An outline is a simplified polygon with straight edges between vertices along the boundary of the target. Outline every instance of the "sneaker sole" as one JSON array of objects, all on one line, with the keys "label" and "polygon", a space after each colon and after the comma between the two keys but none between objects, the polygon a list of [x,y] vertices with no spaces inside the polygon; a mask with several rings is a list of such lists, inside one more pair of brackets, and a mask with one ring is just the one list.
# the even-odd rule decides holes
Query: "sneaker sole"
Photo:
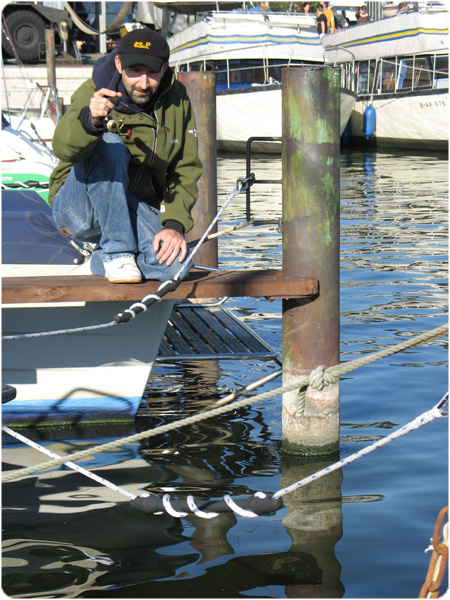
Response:
[{"label": "sneaker sole", "polygon": [[112,283],[140,283],[142,282],[142,278],[131,278],[127,279],[107,279]]}]

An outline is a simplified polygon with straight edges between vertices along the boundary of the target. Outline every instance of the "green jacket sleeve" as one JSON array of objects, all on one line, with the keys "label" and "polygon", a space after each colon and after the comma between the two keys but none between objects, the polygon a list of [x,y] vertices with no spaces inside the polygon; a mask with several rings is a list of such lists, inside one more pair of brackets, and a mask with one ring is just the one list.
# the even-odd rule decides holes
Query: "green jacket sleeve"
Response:
[{"label": "green jacket sleeve", "polygon": [[89,106],[89,102],[95,90],[95,86],[93,80],[88,80],[79,87],[74,93],[71,98],[71,104],[68,110],[63,116],[59,122],[55,130],[52,143],[53,152],[61,161],[73,164],[81,161],[89,156],[103,132],[89,134],[83,126],[80,117],[81,113]]}]

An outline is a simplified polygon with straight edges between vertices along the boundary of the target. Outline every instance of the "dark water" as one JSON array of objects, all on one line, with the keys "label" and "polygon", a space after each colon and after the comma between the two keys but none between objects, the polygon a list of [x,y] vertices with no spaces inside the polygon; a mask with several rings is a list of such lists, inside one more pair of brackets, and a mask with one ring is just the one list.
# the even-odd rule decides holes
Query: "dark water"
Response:
[{"label": "dark water", "polygon": [[[440,509],[448,503],[448,421],[443,417],[285,497],[285,507],[270,515],[247,520],[230,513],[211,520],[146,515],[132,509],[125,497],[65,468],[3,485],[3,591],[15,598],[72,598],[283,597],[417,598],[426,575],[431,554],[425,554]],[[341,445],[337,455],[312,459],[295,459],[281,453],[281,396],[239,410],[83,461],[82,465],[136,494],[143,490],[217,498],[228,492],[233,498],[260,491],[273,492],[347,456],[405,424],[437,403],[448,387],[446,338],[392,356],[350,373],[341,379]],[[420,334],[447,322],[447,261],[448,163],[443,157],[355,152],[342,153],[341,186],[341,361],[348,361]],[[273,362],[225,360],[157,366],[136,424],[116,428],[78,429],[49,433],[29,432],[30,436],[62,455],[185,417],[235,388],[258,379],[278,367]],[[272,225],[219,238],[221,267],[280,267],[282,241]],[[250,299],[230,299],[226,304],[276,350],[281,351],[281,302]],[[280,186],[255,186],[254,217],[281,216]],[[245,159],[224,157],[219,160],[220,202],[230,193],[236,178],[245,175]],[[34,451],[5,439],[4,462],[8,469],[48,460]],[[260,158],[253,165],[258,179],[276,179],[282,172],[279,158]],[[244,200],[239,196],[225,213],[219,230],[244,216]],[[277,378],[252,394],[282,386]]]}]

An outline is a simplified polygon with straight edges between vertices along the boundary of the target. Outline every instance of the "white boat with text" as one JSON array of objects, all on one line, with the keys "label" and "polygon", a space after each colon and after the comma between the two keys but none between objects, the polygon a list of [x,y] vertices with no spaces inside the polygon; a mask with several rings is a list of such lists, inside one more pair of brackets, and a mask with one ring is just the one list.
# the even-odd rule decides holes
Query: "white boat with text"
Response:
[{"label": "white boat with text", "polygon": [[441,11],[423,12],[412,12],[337,31],[322,38],[326,64],[342,66],[342,85],[358,94],[351,117],[351,140],[370,146],[383,146],[413,149],[448,150],[448,11],[442,6]]},{"label": "white boat with text", "polygon": [[[171,50],[171,66],[177,71],[214,71],[216,75],[217,94],[216,98],[217,126],[217,141],[219,150],[244,150],[247,140],[252,137],[281,137],[281,72],[283,68],[304,65],[324,65],[323,50],[316,28],[315,16],[298,13],[279,13],[259,11],[236,10],[232,11],[213,11],[203,15],[199,21],[168,39]],[[348,123],[356,95],[350,90],[343,90],[341,96],[341,110],[340,129],[341,135]],[[266,144],[258,149],[271,151],[280,145]]]}]

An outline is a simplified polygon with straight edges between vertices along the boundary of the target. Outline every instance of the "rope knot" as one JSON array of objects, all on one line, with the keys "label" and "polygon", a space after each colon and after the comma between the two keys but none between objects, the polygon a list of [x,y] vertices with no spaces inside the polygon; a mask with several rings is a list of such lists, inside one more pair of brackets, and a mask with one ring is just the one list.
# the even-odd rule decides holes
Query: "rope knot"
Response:
[{"label": "rope knot", "polygon": [[324,365],[320,365],[310,373],[309,380],[309,384],[311,387],[320,391],[325,387],[329,385],[337,383],[340,377],[334,374],[328,369]]},{"label": "rope knot", "polygon": [[324,365],[320,365],[310,373],[309,380],[309,385],[315,389],[322,390],[325,385],[325,379],[324,374],[326,369]]}]

